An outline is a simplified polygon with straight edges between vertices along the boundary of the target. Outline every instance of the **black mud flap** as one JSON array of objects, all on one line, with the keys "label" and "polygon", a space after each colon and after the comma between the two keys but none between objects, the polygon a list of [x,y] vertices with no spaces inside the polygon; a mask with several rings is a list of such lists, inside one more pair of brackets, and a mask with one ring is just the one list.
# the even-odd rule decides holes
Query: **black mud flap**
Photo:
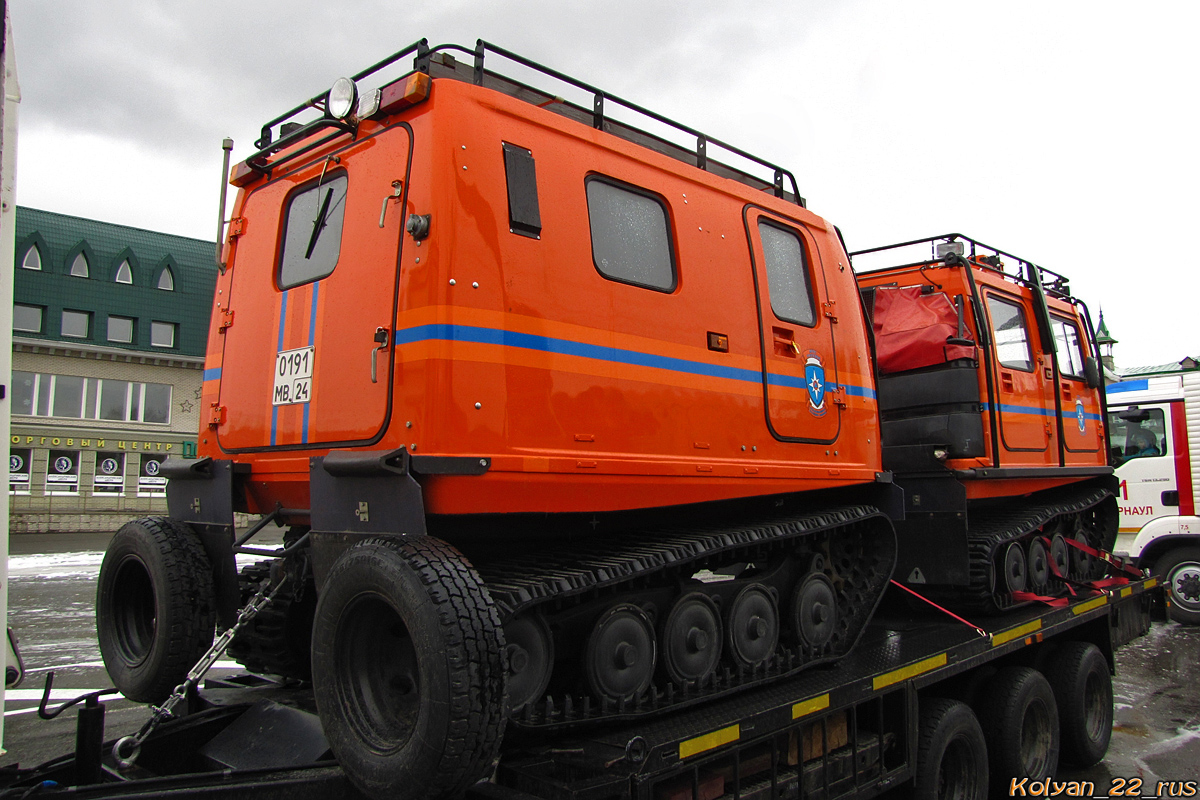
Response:
[{"label": "black mud flap", "polygon": [[236,622],[241,599],[233,548],[234,530],[233,488],[235,465],[232,461],[208,458],[186,459],[168,456],[161,468],[161,474],[168,479],[167,491],[168,513],[175,520],[189,524],[199,537],[213,569],[213,585],[219,624],[225,629]]},{"label": "black mud flap", "polygon": [[314,577],[318,587],[322,586],[329,569],[342,551],[355,542],[374,535],[406,536],[426,534],[425,516],[421,488],[412,476],[410,459],[405,449],[388,451],[332,451],[327,456],[310,458],[310,495]]}]

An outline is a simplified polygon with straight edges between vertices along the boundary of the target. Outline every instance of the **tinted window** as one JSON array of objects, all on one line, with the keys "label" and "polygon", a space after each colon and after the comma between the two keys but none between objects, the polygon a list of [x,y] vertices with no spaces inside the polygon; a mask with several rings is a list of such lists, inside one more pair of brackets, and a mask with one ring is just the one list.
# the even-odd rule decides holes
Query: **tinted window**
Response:
[{"label": "tinted window", "polygon": [[340,252],[348,181],[345,173],[326,177],[323,182],[298,192],[292,196],[287,207],[279,277],[280,288],[289,288],[323,278],[332,273],[337,264]]},{"label": "tinted window", "polygon": [[1021,307],[1015,304],[988,294],[987,300],[989,313],[991,318],[997,356],[1001,366],[1027,371],[1033,370],[1029,342],[1028,331]]},{"label": "tinted window", "polygon": [[1078,328],[1072,321],[1052,315],[1052,321],[1060,372],[1065,375],[1075,377],[1084,377],[1084,361],[1083,348]]},{"label": "tinted window", "polygon": [[587,194],[594,264],[600,273],[610,279],[664,291],[672,291],[675,285],[675,273],[666,210],[660,201],[646,194],[620,187],[602,180],[592,179],[587,182]]},{"label": "tinted window", "polygon": [[779,319],[807,326],[814,325],[814,312],[808,280],[808,270],[804,249],[798,234],[761,220],[758,227],[763,249],[769,285],[769,297],[773,311]]},{"label": "tinted window", "polygon": [[108,341],[123,343],[131,343],[133,339],[133,319],[129,318],[114,316],[108,316],[108,322],[107,337]]},{"label": "tinted window", "polygon": [[175,324],[171,323],[152,321],[151,326],[151,345],[157,347],[174,347],[175,341]]}]

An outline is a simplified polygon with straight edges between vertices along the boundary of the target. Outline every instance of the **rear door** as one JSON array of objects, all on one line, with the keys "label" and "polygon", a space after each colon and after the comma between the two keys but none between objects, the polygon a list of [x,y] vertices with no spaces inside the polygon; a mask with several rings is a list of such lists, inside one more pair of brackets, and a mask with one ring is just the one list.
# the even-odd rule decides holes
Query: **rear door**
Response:
[{"label": "rear door", "polygon": [[335,155],[282,176],[250,193],[241,210],[242,228],[234,260],[223,355],[220,398],[225,420],[218,430],[219,445],[226,451],[364,445],[377,441],[386,429],[391,401],[392,329],[398,295],[399,253],[403,229],[403,197],[387,201],[385,215],[379,213],[386,199],[405,194],[413,139],[407,126],[398,125],[347,146]]},{"label": "rear door", "polygon": [[1101,454],[1103,430],[1099,392],[1087,385],[1084,368],[1085,342],[1076,319],[1051,311],[1050,318],[1055,342],[1059,372],[1058,392],[1063,416],[1063,434],[1066,465],[1089,466],[1101,466],[1108,462],[1106,456]]},{"label": "rear door", "polygon": [[816,243],[811,233],[802,225],[756,208],[748,208],[745,217],[754,265],[762,343],[766,420],[773,435],[780,440],[830,444],[837,440],[840,428],[840,407],[833,401],[837,376],[831,319],[820,312],[827,297]]}]

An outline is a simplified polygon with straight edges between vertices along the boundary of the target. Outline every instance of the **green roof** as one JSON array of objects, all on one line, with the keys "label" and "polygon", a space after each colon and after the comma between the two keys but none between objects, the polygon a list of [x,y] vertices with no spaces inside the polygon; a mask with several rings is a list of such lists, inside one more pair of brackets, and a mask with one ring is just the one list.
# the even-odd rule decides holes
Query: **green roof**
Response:
[{"label": "green roof", "polygon": [[[214,260],[215,243],[18,206],[15,221],[16,234],[14,292],[14,305],[42,308],[40,332],[14,329],[13,335],[79,345],[93,345],[141,351],[169,358],[171,354],[198,357],[204,356],[217,270]],[[63,310],[86,312],[90,318],[86,337],[62,336]],[[132,342],[111,341],[108,335],[110,316],[134,319]],[[174,324],[174,344],[171,348],[151,345],[151,329],[154,322]],[[30,249],[37,246],[41,270],[22,268]],[[72,265],[81,252],[87,262],[88,277],[72,275]],[[173,291],[157,288],[164,269],[170,269]],[[130,267],[127,276],[132,282],[117,282],[118,275],[127,260]]]}]

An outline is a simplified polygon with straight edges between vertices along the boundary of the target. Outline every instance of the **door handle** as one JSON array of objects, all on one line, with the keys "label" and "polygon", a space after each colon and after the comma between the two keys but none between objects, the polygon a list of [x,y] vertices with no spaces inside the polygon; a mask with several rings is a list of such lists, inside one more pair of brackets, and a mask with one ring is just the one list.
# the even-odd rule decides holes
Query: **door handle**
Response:
[{"label": "door handle", "polygon": [[389,200],[398,199],[402,196],[403,183],[399,180],[392,181],[393,192],[383,199],[379,221],[379,228],[385,228],[385,219],[387,207]]},{"label": "door handle", "polygon": [[373,340],[376,344],[371,353],[371,370],[370,374],[372,383],[377,383],[377,357],[379,353],[387,348],[389,336],[389,332],[387,328],[380,326],[376,330]]}]

